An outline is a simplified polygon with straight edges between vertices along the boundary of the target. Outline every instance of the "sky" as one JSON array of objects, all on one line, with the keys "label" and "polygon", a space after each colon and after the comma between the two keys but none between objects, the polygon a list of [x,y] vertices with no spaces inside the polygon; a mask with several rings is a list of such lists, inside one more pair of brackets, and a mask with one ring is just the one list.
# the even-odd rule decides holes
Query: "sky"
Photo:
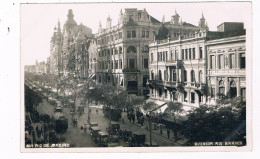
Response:
[{"label": "sky", "polygon": [[79,24],[81,23],[92,29],[92,33],[97,33],[99,22],[101,21],[103,28],[106,24],[106,19],[109,15],[112,19],[112,24],[116,25],[118,21],[118,17],[121,9],[128,8],[136,8],[140,10],[145,8],[149,14],[161,22],[164,15],[165,17],[165,21],[170,21],[172,15],[174,15],[176,10],[183,22],[187,22],[197,26],[203,13],[210,30],[215,31],[218,25],[224,22],[244,22],[245,28],[247,29],[251,29],[251,4],[247,2],[212,2],[208,3],[204,2],[205,3],[96,3],[64,4],[22,4],[20,12],[21,12],[21,57],[22,65],[30,65],[35,64],[36,59],[39,61],[45,61],[50,54],[50,40],[53,34],[54,28],[60,19],[61,28],[66,21],[69,8],[73,10],[75,21]]}]

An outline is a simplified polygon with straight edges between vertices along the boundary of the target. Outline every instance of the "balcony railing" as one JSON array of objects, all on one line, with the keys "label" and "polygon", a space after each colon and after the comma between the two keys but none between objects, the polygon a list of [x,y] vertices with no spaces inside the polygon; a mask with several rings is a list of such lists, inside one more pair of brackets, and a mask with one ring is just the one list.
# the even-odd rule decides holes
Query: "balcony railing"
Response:
[{"label": "balcony railing", "polygon": [[137,68],[125,68],[122,70],[124,73],[129,72],[139,72],[141,71]]}]

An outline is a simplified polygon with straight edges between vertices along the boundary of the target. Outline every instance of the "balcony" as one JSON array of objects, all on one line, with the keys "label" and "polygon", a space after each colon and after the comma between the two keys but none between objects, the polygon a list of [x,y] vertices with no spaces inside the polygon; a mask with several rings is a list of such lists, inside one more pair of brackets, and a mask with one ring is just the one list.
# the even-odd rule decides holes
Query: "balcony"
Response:
[{"label": "balcony", "polygon": [[172,87],[177,87],[177,82],[175,81],[165,81],[165,86]]},{"label": "balcony", "polygon": [[121,71],[124,73],[132,73],[139,72],[141,71],[137,68],[125,68]]},{"label": "balcony", "polygon": [[183,61],[181,60],[169,60],[168,62],[167,60],[166,66],[176,66],[180,67],[183,66]]}]

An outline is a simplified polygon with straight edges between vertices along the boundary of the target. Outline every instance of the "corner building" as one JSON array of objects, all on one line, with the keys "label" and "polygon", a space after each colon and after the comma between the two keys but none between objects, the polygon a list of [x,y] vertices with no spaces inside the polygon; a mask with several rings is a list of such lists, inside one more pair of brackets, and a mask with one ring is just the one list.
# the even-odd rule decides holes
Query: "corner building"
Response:
[{"label": "corner building", "polygon": [[160,26],[160,22],[148,14],[146,10],[129,9],[125,9],[123,14],[122,9],[119,15],[118,24],[112,27],[112,19],[108,16],[105,29],[102,26],[100,22],[98,32],[95,36],[97,39],[98,56],[97,61],[97,71],[96,80],[101,83],[109,83],[120,86],[127,90],[129,94],[144,95],[148,94],[149,90],[146,84],[149,74],[148,69],[149,47],[149,42],[153,40],[154,35]]}]

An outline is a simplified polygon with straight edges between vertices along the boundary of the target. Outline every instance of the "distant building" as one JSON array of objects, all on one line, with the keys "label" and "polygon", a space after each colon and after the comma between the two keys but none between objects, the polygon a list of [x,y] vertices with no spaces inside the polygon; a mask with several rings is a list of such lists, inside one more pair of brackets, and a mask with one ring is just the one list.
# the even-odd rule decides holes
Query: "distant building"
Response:
[{"label": "distant building", "polygon": [[89,50],[88,48],[89,62],[89,77],[93,78],[94,79],[96,78],[97,68],[98,51],[97,41],[96,38],[94,39],[92,39],[90,43]]},{"label": "distant building", "polygon": [[[150,98],[163,101],[174,101],[183,103],[184,105],[197,106],[201,104],[214,103],[218,99],[217,94],[222,93],[226,95],[229,90],[232,95],[232,97],[239,96],[245,97],[245,31],[243,28],[241,23],[224,23],[220,25],[217,32],[208,31],[208,28],[203,14],[199,22],[199,26],[190,33],[186,33],[181,31],[177,34],[179,38],[166,36],[168,28],[164,25],[159,29],[158,37],[164,37],[162,38],[158,38],[149,45],[149,57],[150,61],[149,70],[150,77],[149,75]],[[173,35],[170,31],[167,35]]]},{"label": "distant building", "polygon": [[67,16],[68,18],[63,26],[63,30],[61,32],[60,23],[58,21],[58,28],[54,27],[54,33],[50,45],[51,46],[50,51],[50,73],[58,75],[66,75],[70,73],[81,78],[86,78],[88,75],[88,57],[87,52],[89,45],[90,41],[89,41],[92,37],[92,30],[82,24],[78,25],[74,19],[73,11],[70,8]]}]

